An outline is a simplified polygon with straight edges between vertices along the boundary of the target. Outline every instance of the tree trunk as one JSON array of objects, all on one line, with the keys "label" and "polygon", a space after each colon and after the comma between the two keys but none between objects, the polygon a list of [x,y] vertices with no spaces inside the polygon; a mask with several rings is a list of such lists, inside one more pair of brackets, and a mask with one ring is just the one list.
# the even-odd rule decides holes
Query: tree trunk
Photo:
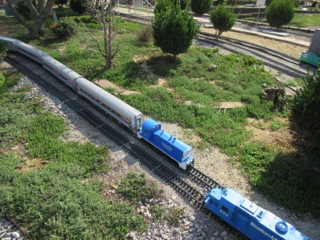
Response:
[{"label": "tree trunk", "polygon": [[26,3],[29,9],[31,14],[33,17],[33,19],[31,23],[27,22],[16,10],[12,0],[7,0],[7,2],[10,7],[13,11],[13,13],[15,17],[28,31],[28,36],[33,39],[38,38],[42,36],[41,32],[44,22],[50,14],[55,0],[38,0],[37,2],[37,6],[34,6],[32,0],[26,0]]}]

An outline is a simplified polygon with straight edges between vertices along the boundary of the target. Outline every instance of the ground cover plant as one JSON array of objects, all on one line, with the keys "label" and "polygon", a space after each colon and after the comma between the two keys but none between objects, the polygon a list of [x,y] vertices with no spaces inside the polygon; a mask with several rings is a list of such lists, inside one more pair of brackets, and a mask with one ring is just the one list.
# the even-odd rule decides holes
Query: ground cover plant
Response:
[{"label": "ground cover plant", "polygon": [[[133,204],[118,202],[111,202],[104,200],[100,192],[103,186],[102,182],[93,177],[93,174],[108,172],[108,149],[104,147],[97,147],[90,143],[66,142],[62,141],[61,137],[65,132],[66,128],[64,119],[44,111],[39,99],[26,98],[25,92],[30,89],[24,87],[11,93],[7,87],[0,93],[0,141],[1,145],[0,166],[0,204],[2,208],[2,214],[6,216],[13,216],[28,232],[28,239],[121,239],[129,232],[133,230],[140,231],[144,230],[146,226],[142,217],[135,214]],[[19,78],[18,74],[10,72],[4,72],[6,86],[14,85]],[[20,149],[15,152],[11,149]]]}]

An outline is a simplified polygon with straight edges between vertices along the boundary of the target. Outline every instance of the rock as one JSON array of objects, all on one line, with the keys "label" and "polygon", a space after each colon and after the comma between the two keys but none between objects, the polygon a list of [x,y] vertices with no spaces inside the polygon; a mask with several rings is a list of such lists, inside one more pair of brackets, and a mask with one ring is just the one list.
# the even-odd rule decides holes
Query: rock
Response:
[{"label": "rock", "polygon": [[179,236],[180,234],[180,229],[178,228],[174,228],[173,232],[173,236]]},{"label": "rock", "polygon": [[126,236],[126,239],[134,239],[135,240],[136,238],[136,234],[133,232],[129,232],[131,233],[126,234],[125,238]]},{"label": "rock", "polygon": [[170,238],[165,234],[161,234],[161,238],[165,240]]},{"label": "rock", "polygon": [[20,238],[20,234],[17,232],[13,232],[12,231],[11,236],[13,239],[17,239]]},{"label": "rock", "polygon": [[227,235],[227,233],[228,232],[224,231],[219,235],[222,237],[228,236]]}]

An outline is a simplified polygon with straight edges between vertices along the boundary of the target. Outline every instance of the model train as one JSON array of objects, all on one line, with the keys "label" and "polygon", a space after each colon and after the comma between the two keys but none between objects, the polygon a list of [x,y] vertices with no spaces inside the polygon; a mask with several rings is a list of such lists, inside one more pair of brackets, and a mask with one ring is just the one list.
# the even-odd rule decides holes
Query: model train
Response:
[{"label": "model train", "polygon": [[205,195],[204,200],[205,207],[211,212],[253,240],[309,240],[311,239],[298,231],[295,227],[281,219],[272,213],[258,206],[234,190],[229,188],[213,188]]},{"label": "model train", "polygon": [[161,128],[161,124],[157,123],[153,120],[146,120],[143,124],[143,114],[139,111],[98,86],[50,56],[46,53],[25,43],[18,40],[6,37],[0,36],[0,40],[7,42],[8,50],[16,52],[31,59],[41,65],[46,70],[62,81],[65,84],[73,89],[78,94],[88,100],[93,104],[114,118],[137,135],[140,138],[142,138],[149,143],[163,152],[172,159],[177,162],[182,169],[186,170],[188,166],[194,164],[194,158],[191,146],[170,135],[162,130],[162,134],[160,134],[156,131],[151,131],[146,134],[145,133],[150,130],[150,122],[154,123]]},{"label": "model train", "polygon": [[[7,42],[8,49],[21,54],[33,60],[74,90],[78,94],[82,96],[113,117],[136,134],[138,138],[141,138],[157,148],[176,161],[182,169],[186,170],[188,166],[194,163],[194,157],[190,146],[161,129],[161,124],[152,119],[143,120],[143,114],[139,111],[83,77],[47,54],[29,45],[14,39],[0,36],[0,40]],[[204,205],[209,211],[218,216],[232,226],[253,240],[311,240],[298,231],[291,225],[282,220],[273,214],[254,204],[232,189],[227,189],[213,188],[204,197]]]}]

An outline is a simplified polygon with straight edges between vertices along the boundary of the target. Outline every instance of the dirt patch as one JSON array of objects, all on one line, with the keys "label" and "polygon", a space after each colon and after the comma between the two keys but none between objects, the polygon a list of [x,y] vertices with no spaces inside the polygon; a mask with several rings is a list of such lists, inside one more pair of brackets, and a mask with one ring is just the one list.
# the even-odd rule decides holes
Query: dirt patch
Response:
[{"label": "dirt patch", "polygon": [[137,91],[128,90],[121,88],[109,81],[105,79],[100,79],[94,82],[101,87],[105,89],[111,89],[115,91],[113,93],[116,95],[120,94],[127,95],[135,94],[139,94],[139,92]]},{"label": "dirt patch", "polygon": [[[249,123],[246,127],[247,130],[252,131],[253,135],[253,137],[249,140],[252,142],[259,142],[272,146],[276,146],[281,148],[285,148],[289,151],[294,150],[292,146],[293,137],[291,133],[286,127],[280,128],[280,129],[276,131],[272,131],[269,122],[265,122],[260,120],[249,119],[248,121]],[[284,122],[287,120],[283,119],[278,119],[279,122]]]}]

